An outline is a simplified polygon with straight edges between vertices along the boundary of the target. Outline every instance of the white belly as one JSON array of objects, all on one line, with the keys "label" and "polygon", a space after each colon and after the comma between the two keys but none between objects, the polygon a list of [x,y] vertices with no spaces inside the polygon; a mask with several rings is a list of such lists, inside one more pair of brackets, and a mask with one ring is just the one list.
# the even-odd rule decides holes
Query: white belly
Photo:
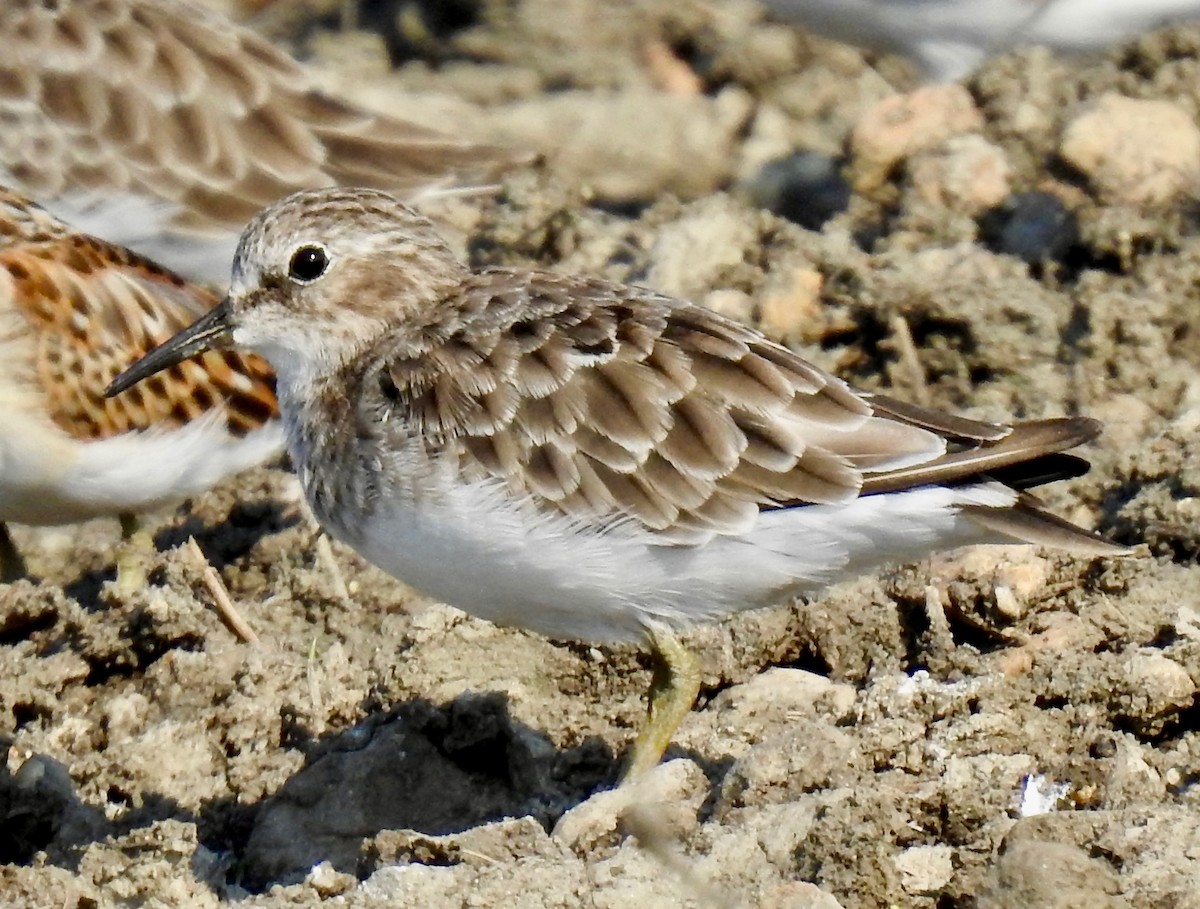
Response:
[{"label": "white belly", "polygon": [[0,411],[5,430],[0,436],[0,522],[46,525],[69,523],[98,517],[143,511],[208,490],[224,477],[264,461],[282,450],[282,428],[274,422],[244,437],[234,439],[224,429],[224,416],[217,411],[180,429],[129,433],[97,442],[72,439],[45,420],[37,420],[16,410]]},{"label": "white belly", "polygon": [[511,505],[495,485],[483,484],[449,493],[434,501],[381,504],[373,516],[358,527],[331,526],[331,530],[375,564],[429,596],[495,623],[534,630],[554,639],[601,640],[640,640],[643,632],[642,609],[620,578],[645,558],[645,547],[626,535],[604,535],[580,531],[562,518],[539,516]]},{"label": "white belly", "polygon": [[356,524],[319,515],[334,533],[380,567],[432,597],[499,624],[529,629],[553,638],[600,642],[643,640],[649,625],[680,629],[746,609],[773,604],[885,563],[911,560],[936,549],[988,541],[986,534],[957,514],[957,505],[968,500],[1000,505],[992,488],[973,487],[962,490],[931,488],[861,499],[844,506],[814,506],[767,512],[747,534],[718,537],[698,547],[657,546],[650,535],[632,528],[597,531],[515,501],[496,483],[457,486],[417,500],[397,497],[378,503],[372,515]]}]

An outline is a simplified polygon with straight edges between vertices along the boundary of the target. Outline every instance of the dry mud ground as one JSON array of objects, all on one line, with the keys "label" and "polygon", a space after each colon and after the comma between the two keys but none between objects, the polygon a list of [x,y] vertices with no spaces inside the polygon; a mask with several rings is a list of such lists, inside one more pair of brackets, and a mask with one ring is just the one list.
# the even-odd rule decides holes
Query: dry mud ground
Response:
[{"label": "dry mud ground", "polygon": [[[850,381],[985,417],[1093,413],[1109,425],[1089,475],[1048,493],[1059,511],[1137,549],[1130,559],[1095,562],[1030,550],[980,550],[935,558],[694,633],[706,684],[669,757],[637,797],[608,792],[641,711],[649,667],[635,651],[566,645],[491,626],[415,596],[341,547],[322,544],[300,511],[295,481],[282,469],[260,469],[152,521],[158,551],[146,561],[149,585],[130,594],[112,589],[116,522],[21,536],[37,579],[0,590],[0,894],[5,907],[184,906],[375,906],[1152,907],[1200,907],[1200,346],[1200,233],[1193,193],[1200,178],[1200,31],[1177,28],[1083,61],[1032,50],[998,59],[959,87],[917,93],[912,69],[767,23],[752,4],[515,2],[459,9],[461,19],[391,39],[394,69],[382,37],[274,22],[339,90],[480,136],[528,145],[546,156],[536,173],[515,175],[496,199],[450,210],[473,259],[598,273],[688,295],[753,321]],[[198,565],[180,545],[194,535],[262,644],[240,644],[216,617]],[[801,159],[756,182],[764,163],[800,149],[832,157],[855,191],[839,200],[837,180],[804,184]],[[811,218],[831,197],[836,215],[811,232],[762,207]]]}]

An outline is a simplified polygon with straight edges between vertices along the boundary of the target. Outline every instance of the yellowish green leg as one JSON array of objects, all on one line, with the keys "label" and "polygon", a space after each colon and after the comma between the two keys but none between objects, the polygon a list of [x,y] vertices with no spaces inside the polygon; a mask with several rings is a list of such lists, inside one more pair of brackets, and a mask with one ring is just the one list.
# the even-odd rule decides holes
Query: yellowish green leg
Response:
[{"label": "yellowish green leg", "polygon": [[0,583],[11,583],[27,576],[27,570],[24,560],[9,533],[6,525],[0,523]]},{"label": "yellowish green leg", "polygon": [[116,565],[117,571],[115,586],[119,593],[127,595],[132,594],[144,588],[148,583],[147,560],[154,551],[154,544],[149,532],[142,528],[138,518],[130,513],[119,515],[122,537],[122,543],[118,550]]},{"label": "yellowish green leg", "polygon": [[654,666],[648,702],[648,716],[633,745],[622,780],[624,785],[656,767],[677,728],[694,704],[700,688],[701,677],[699,661],[669,632],[660,629],[650,632],[650,645]]}]

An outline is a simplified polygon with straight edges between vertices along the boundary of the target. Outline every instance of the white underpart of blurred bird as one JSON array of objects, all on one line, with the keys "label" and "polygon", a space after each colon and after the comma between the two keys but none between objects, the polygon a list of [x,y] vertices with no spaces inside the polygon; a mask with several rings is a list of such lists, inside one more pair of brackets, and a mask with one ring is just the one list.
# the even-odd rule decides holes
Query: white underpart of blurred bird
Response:
[{"label": "white underpart of blurred bird", "polygon": [[1163,26],[1200,17],[1200,0],[761,0],[775,16],[829,38],[867,48],[904,54],[918,63],[930,81],[952,81],[966,75],[990,57],[1019,47],[1040,45],[1067,52],[1098,51],[1133,36]]}]

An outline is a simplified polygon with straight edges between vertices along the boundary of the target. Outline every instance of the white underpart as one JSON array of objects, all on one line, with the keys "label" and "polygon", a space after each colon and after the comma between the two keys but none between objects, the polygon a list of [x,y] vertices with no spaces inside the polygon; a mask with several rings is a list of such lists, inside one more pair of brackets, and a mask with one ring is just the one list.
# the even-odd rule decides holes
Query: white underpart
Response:
[{"label": "white underpart", "polygon": [[599,532],[559,516],[539,513],[492,482],[427,489],[419,498],[400,494],[380,503],[372,515],[351,528],[321,514],[326,526],[376,564],[432,597],[499,624],[523,627],[554,638],[599,641],[641,641],[650,627],[685,628],[695,623],[778,602],[881,565],[913,560],[936,550],[1002,539],[957,513],[962,504],[1003,507],[1015,501],[1015,492],[992,482],[954,489],[931,487],[861,498],[842,506],[810,506],[764,512],[748,533],[714,537],[701,547],[661,546],[643,531],[627,526]]},{"label": "white underpart", "polygon": [[129,248],[194,281],[223,286],[228,283],[231,265],[239,234],[238,227],[220,228],[215,226],[206,232],[186,231],[173,223],[181,208],[173,202],[127,192],[112,193],[76,192],[51,200],[35,200],[74,229]]},{"label": "white underpart", "polygon": [[931,79],[945,81],[958,79],[995,54],[1022,46],[1043,45],[1062,50],[1079,52],[1102,49],[1138,33],[1177,21],[1200,17],[1200,0],[1046,0],[1040,3],[1029,0],[764,0],[766,6],[781,18],[800,24],[818,33],[861,46],[903,52],[918,61]]},{"label": "white underpart", "polygon": [[132,432],[101,441],[80,441],[14,411],[8,413],[4,433],[0,435],[0,521],[41,525],[69,523],[93,517],[146,510],[204,492],[225,477],[265,461],[282,450],[282,429],[277,420],[238,439],[226,431],[224,414],[217,409],[182,428]]}]

